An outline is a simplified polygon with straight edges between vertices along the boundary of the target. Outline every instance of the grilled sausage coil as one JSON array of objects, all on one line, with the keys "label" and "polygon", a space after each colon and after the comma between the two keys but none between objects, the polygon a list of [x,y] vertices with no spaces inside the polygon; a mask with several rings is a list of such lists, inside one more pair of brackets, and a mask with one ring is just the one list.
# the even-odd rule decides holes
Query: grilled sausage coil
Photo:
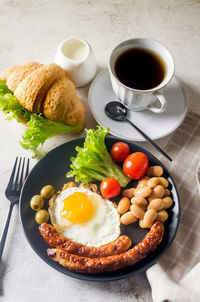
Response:
[{"label": "grilled sausage coil", "polygon": [[73,241],[62,235],[57,232],[55,228],[51,225],[46,223],[42,223],[39,227],[39,230],[46,243],[55,248],[61,249],[69,253],[81,256],[92,258],[106,257],[112,255],[116,255],[126,251],[129,249],[132,243],[130,238],[129,237],[124,235],[119,237],[119,238],[112,242],[108,244],[97,247],[87,246],[84,245]]},{"label": "grilled sausage coil", "polygon": [[144,258],[150,253],[156,249],[162,240],[164,231],[164,227],[162,223],[157,220],[152,226],[149,232],[146,236],[140,243],[136,245],[131,249],[125,252],[118,255],[111,256],[99,258],[95,258],[81,257],[67,252],[61,249],[48,249],[47,252],[48,256],[54,261],[65,267],[70,270],[82,273],[86,273],[90,274],[95,273],[100,273],[114,271],[121,269],[127,266],[132,266],[140,261]]}]

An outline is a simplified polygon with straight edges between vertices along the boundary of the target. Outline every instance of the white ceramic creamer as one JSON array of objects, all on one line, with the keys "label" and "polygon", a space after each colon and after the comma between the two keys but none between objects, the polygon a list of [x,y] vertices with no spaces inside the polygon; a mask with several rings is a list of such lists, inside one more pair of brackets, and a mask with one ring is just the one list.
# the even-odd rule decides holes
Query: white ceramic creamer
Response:
[{"label": "white ceramic creamer", "polygon": [[91,47],[86,41],[79,39],[75,39],[71,38],[73,39],[68,39],[63,41],[59,46],[56,53],[55,57],[54,62],[59,65],[65,70],[67,75],[76,87],[81,87],[87,84],[91,81],[94,76],[96,72],[96,63],[94,55]]}]

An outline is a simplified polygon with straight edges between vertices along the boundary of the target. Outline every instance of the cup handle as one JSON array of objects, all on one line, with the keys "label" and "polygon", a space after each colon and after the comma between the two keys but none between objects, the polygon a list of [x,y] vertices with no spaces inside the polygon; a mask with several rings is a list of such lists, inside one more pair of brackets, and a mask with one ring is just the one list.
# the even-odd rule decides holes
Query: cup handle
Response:
[{"label": "cup handle", "polygon": [[148,109],[153,112],[158,114],[164,112],[166,110],[167,106],[167,101],[165,97],[161,94],[157,92],[157,93],[154,94],[157,98],[154,102],[157,100],[160,102],[161,106],[159,107],[157,107],[153,105],[154,103],[147,108]]}]

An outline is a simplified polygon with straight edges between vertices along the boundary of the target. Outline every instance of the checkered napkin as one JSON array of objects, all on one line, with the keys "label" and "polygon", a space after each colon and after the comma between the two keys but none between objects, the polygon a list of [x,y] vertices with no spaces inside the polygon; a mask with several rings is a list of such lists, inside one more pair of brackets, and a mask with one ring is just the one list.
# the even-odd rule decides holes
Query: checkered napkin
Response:
[{"label": "checkered napkin", "polygon": [[176,183],[180,195],[181,211],[181,218],[177,234],[170,248],[156,265],[147,270],[147,277],[150,283],[152,290],[152,297],[154,302],[170,301],[171,302],[200,302],[200,194],[200,168],[198,169],[200,162],[200,116],[194,113],[190,112],[187,116],[182,124],[170,139],[165,150],[174,160],[170,163],[161,157],[163,163],[169,170]]}]

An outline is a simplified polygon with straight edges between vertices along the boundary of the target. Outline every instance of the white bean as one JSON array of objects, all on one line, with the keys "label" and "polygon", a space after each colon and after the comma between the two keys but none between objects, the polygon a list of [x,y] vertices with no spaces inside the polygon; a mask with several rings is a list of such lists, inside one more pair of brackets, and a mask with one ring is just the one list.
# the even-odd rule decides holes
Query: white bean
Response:
[{"label": "white bean", "polygon": [[125,197],[122,197],[119,202],[117,209],[119,214],[123,214],[127,212],[128,211],[130,206],[130,202],[129,198]]},{"label": "white bean", "polygon": [[130,208],[135,217],[142,219],[144,217],[145,213],[145,211],[140,207],[135,204],[132,204]]},{"label": "white bean", "polygon": [[131,198],[133,197],[135,192],[135,188],[131,188],[124,190],[122,194],[124,197]]},{"label": "white bean", "polygon": [[145,198],[149,196],[150,195],[152,191],[150,187],[146,186],[147,187],[137,188],[136,188],[135,192],[135,196],[140,196]]},{"label": "white bean", "polygon": [[149,187],[153,188],[159,184],[159,182],[160,182],[158,177],[153,177],[151,178],[150,178],[147,184]]},{"label": "white bean", "polygon": [[165,188],[167,188],[169,184],[168,180],[167,179],[163,177],[159,177],[159,181],[160,185],[161,185]]},{"label": "white bean", "polygon": [[163,209],[164,209],[164,201],[161,199],[155,199],[151,201],[150,202],[147,209],[156,209],[154,210],[159,211]]},{"label": "white bean", "polygon": [[163,170],[161,166],[152,166],[148,168],[147,175],[151,177],[151,176],[155,176],[159,177],[163,174]]},{"label": "white bean", "polygon": [[138,218],[134,216],[134,214],[130,211],[127,212],[121,216],[121,223],[125,225],[127,225],[135,222],[139,219]]},{"label": "white bean", "polygon": [[137,188],[141,188],[147,186],[147,184],[150,178],[147,176],[143,176],[138,182]]},{"label": "white bean", "polygon": [[157,215],[157,218],[155,218],[159,221],[164,222],[168,219],[168,215],[167,211],[163,210],[161,211],[159,211]]},{"label": "white bean", "polygon": [[168,196],[167,196],[162,199],[164,203],[164,209],[166,209],[170,208],[173,202],[172,198]]},{"label": "white bean", "polygon": [[146,207],[147,203],[147,201],[144,197],[140,196],[136,196],[132,198],[131,201],[132,204],[136,204],[141,207]]},{"label": "white bean", "polygon": [[165,190],[163,186],[159,185],[158,185],[154,188],[153,189],[151,194],[148,198],[148,201],[150,201],[154,199],[161,198],[164,196]]},{"label": "white bean", "polygon": [[154,209],[148,209],[143,218],[142,225],[143,223],[144,228],[150,228],[153,224],[156,219],[157,215],[157,211]]},{"label": "white bean", "polygon": [[169,189],[165,189],[164,197],[171,195],[170,194],[170,190]]}]

